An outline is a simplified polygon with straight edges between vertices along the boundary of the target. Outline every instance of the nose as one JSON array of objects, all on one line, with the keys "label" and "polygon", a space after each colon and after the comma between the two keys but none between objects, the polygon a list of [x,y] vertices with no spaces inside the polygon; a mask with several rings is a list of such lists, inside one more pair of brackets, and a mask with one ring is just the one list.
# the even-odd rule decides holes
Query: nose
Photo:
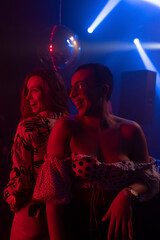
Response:
[{"label": "nose", "polygon": [[70,90],[69,96],[71,99],[76,97],[78,94],[78,90],[77,92],[76,88],[72,87]]},{"label": "nose", "polygon": [[31,92],[29,90],[26,96],[26,100],[32,99],[31,98]]}]

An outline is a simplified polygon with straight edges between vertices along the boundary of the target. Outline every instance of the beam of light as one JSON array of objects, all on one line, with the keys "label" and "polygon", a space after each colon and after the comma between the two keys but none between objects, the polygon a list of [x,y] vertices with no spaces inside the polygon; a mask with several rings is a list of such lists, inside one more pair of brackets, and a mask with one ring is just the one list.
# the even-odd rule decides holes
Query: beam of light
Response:
[{"label": "beam of light", "polygon": [[156,68],[154,66],[145,52],[139,40],[140,39],[135,38],[137,39],[133,39],[135,40],[133,41],[136,46],[140,56],[146,68],[157,72]]},{"label": "beam of light", "polygon": [[133,39],[135,40],[133,41],[136,46],[136,47],[141,58],[147,70],[150,70],[156,72],[157,76],[156,86],[158,90],[159,96],[160,98],[160,74],[149,58],[143,48],[139,40],[140,39],[135,38],[137,39]]},{"label": "beam of light", "polygon": [[143,46],[144,49],[156,50],[160,50],[160,43],[156,43],[152,42],[154,43],[150,42],[152,43],[144,43]]},{"label": "beam of light", "polygon": [[135,3],[139,3],[146,2],[154,5],[160,7],[160,0],[123,0],[125,1]]},{"label": "beam of light", "polygon": [[148,2],[157,6],[160,7],[160,0],[144,0],[142,1]]},{"label": "beam of light", "polygon": [[135,38],[133,42],[136,44],[139,44],[139,39],[137,38]]},{"label": "beam of light", "polygon": [[[83,49],[88,53],[101,54],[110,53],[108,52],[113,52],[130,51],[135,50],[135,48],[134,44],[130,42],[125,42],[113,41],[109,42],[110,41],[106,42],[102,42],[94,43],[83,42]],[[160,42],[151,42],[147,43],[143,43],[143,49],[154,50],[160,50]]]},{"label": "beam of light", "polygon": [[104,19],[112,10],[121,0],[109,0],[105,6],[97,17],[88,29],[87,31],[90,33],[92,33],[95,29]]}]

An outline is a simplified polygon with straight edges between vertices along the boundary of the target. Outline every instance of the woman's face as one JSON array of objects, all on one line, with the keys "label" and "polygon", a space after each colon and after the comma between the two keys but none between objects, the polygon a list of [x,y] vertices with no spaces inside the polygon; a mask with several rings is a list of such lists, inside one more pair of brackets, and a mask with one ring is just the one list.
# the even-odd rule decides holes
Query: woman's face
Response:
[{"label": "woman's face", "polygon": [[70,95],[69,95],[76,107],[76,109],[81,116],[86,115],[90,115],[94,114],[94,109],[96,105],[96,101],[98,100],[96,87],[95,84],[94,77],[91,69],[81,69],[74,74],[71,81],[71,90]]},{"label": "woman's face", "polygon": [[45,90],[47,84],[41,77],[37,76],[34,76],[30,77],[27,84],[27,88],[28,92],[26,98],[28,100],[30,107],[32,111],[35,115],[43,111],[47,110],[46,107],[47,97],[44,91],[44,88]]}]

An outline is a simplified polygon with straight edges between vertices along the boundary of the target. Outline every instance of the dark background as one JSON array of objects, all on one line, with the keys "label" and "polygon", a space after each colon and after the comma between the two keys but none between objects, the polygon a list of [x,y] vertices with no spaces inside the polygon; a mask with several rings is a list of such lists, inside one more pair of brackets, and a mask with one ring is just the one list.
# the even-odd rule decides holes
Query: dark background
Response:
[{"label": "dark background", "polygon": [[[114,88],[112,98],[113,113],[119,116],[120,89],[121,83],[121,72],[142,70],[146,69],[133,43],[133,38],[138,37],[143,44],[148,43],[160,43],[160,8],[143,1],[122,0],[116,7],[103,21],[92,34],[87,33],[87,29],[105,5],[107,1],[103,0],[83,0],[79,1],[67,0],[62,2],[62,12],[61,23],[77,34],[81,43],[81,54],[79,59],[72,68],[66,69],[62,73],[67,86],[72,74],[77,66],[83,63],[92,62],[99,62],[108,66],[112,71],[114,78]],[[59,24],[59,13],[60,1],[56,0],[47,0],[43,1],[33,0],[24,1],[20,0],[10,1],[6,0],[0,2],[0,106],[1,130],[5,144],[7,148],[7,156],[8,156],[19,119],[19,102],[21,86],[27,73],[38,67],[44,67],[44,63],[41,63],[39,54],[49,36],[50,31],[54,25]],[[147,124],[144,122],[140,123],[144,131],[147,141],[150,155],[158,159],[160,158],[160,150],[159,143],[160,129],[159,125],[160,119],[160,91],[158,88],[158,80],[156,79],[154,110],[151,123]],[[7,206],[1,201],[2,213],[0,217],[1,222],[0,227],[2,235],[2,240],[8,240],[10,223],[12,217]],[[2,188],[7,183],[10,166],[10,156],[0,161],[0,177]],[[147,54],[156,68],[160,71],[160,45],[158,49],[145,49]],[[139,108],[136,103],[134,108]],[[127,50],[122,46],[128,46]]]}]

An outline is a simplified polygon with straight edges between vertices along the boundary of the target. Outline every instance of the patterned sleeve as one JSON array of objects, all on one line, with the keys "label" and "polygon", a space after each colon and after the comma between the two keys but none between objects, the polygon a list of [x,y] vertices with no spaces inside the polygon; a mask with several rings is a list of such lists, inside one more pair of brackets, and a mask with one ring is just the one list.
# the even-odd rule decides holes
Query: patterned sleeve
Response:
[{"label": "patterned sleeve", "polygon": [[131,183],[130,184],[138,181],[143,182],[148,186],[148,191],[140,196],[139,195],[139,200],[140,202],[147,201],[151,199],[160,192],[160,174],[156,166],[155,165],[156,160],[154,158],[150,157],[150,162],[148,163],[135,163],[135,171],[132,172],[129,183]]},{"label": "patterned sleeve", "polygon": [[33,154],[34,150],[31,144],[31,139],[29,133],[25,131],[25,126],[24,128],[22,121],[18,126],[14,141],[12,148],[12,159],[13,163],[12,168],[10,174],[10,179],[3,193],[4,200],[10,205],[11,210],[15,212],[19,210],[27,204],[28,202],[32,197],[33,190],[34,186],[34,172],[32,163],[33,159]]},{"label": "patterned sleeve", "polygon": [[61,160],[49,154],[45,154],[45,161],[41,169],[37,178],[35,187],[33,195],[33,199],[40,201],[45,202],[49,200],[53,201],[54,204],[66,204],[70,201],[71,197],[71,180],[69,174],[69,159]]}]

